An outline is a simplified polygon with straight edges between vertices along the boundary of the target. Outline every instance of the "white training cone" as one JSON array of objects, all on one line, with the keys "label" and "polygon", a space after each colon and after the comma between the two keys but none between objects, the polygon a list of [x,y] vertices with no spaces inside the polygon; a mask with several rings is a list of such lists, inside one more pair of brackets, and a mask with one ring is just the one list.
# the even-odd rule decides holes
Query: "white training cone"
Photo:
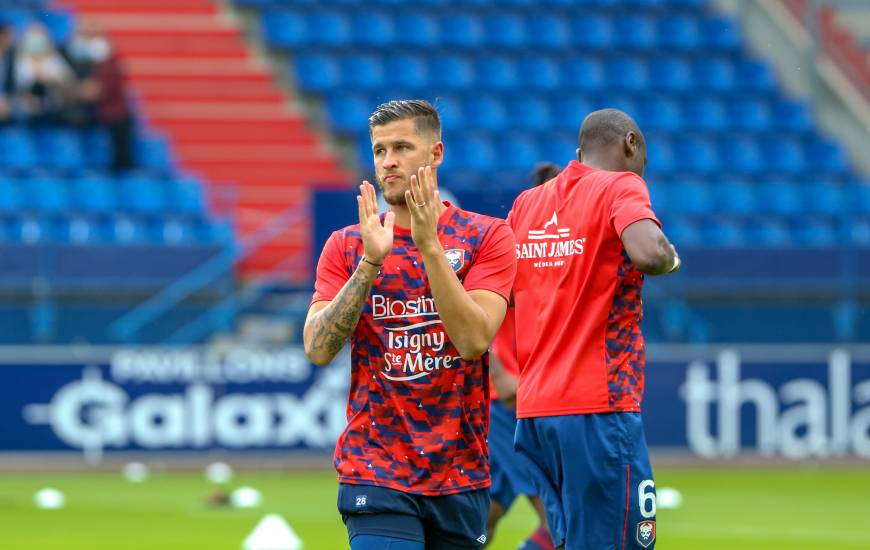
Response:
[{"label": "white training cone", "polygon": [[58,490],[53,488],[44,488],[35,493],[34,500],[36,506],[41,509],[59,509],[64,507],[65,503],[65,495]]},{"label": "white training cone", "polygon": [[230,504],[236,508],[254,508],[260,506],[262,499],[262,495],[260,491],[252,487],[245,486],[237,489],[230,494]]},{"label": "white training cone", "polygon": [[233,477],[234,473],[231,466],[222,462],[215,462],[207,466],[205,470],[205,475],[208,481],[215,484],[224,484],[229,482]]},{"label": "white training cone", "polygon": [[271,514],[264,516],[251,533],[244,541],[242,546],[243,550],[302,550],[303,544],[301,540],[281,516],[277,514]]},{"label": "white training cone", "polygon": [[149,469],[145,464],[138,462],[132,462],[125,465],[123,469],[123,474],[126,480],[132,483],[140,483],[145,481],[149,475]]},{"label": "white training cone", "polygon": [[682,505],[683,497],[679,491],[673,488],[668,487],[664,487],[657,489],[656,494],[657,492],[656,499],[658,508],[665,509],[674,509],[678,508]]}]

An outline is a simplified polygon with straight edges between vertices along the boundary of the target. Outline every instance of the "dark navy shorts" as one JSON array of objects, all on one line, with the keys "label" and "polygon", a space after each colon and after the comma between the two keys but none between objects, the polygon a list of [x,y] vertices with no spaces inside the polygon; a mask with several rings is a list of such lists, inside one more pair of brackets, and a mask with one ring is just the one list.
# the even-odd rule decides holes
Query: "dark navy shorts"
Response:
[{"label": "dark navy shorts", "polygon": [[505,509],[509,508],[518,495],[534,496],[536,492],[531,479],[530,471],[531,467],[526,458],[514,450],[514,440],[517,422],[514,410],[508,408],[498,401],[494,399],[491,403],[490,428],[488,437],[490,465],[492,481],[491,498]]},{"label": "dark navy shorts", "polygon": [[486,525],[490,504],[489,488],[442,496],[426,496],[411,494],[387,488],[363,485],[339,484],[338,509],[347,528],[350,541],[357,535],[387,536],[425,543],[426,550],[452,550],[479,549],[486,540]]},{"label": "dark navy shorts", "polygon": [[555,546],[565,545],[565,550],[641,550],[654,548],[656,535],[655,488],[640,413],[604,413],[519,419],[515,441],[516,449],[533,463],[532,479],[546,509],[548,523]]}]

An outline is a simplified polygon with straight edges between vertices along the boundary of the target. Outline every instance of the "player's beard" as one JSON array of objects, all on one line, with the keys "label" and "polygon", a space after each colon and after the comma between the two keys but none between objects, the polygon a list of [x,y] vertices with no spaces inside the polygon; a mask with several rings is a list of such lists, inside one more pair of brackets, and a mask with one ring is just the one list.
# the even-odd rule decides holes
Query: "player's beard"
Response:
[{"label": "player's beard", "polygon": [[[403,206],[406,204],[405,199],[405,191],[409,188],[406,186],[397,189],[396,184],[391,184],[389,191],[380,176],[377,176],[377,182],[386,203],[391,206]],[[395,174],[387,174],[391,176]]]}]

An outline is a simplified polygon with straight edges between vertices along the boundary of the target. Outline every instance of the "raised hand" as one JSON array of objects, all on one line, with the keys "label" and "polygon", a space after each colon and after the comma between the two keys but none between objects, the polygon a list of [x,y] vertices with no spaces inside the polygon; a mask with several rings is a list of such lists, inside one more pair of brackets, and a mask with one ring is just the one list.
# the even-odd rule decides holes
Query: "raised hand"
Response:
[{"label": "raised hand", "polygon": [[440,246],[437,233],[437,224],[442,210],[442,206],[439,193],[436,187],[431,166],[418,168],[418,174],[410,176],[410,189],[405,192],[405,200],[410,213],[412,237],[418,249],[422,250],[431,246]]},{"label": "raised hand", "polygon": [[372,262],[381,264],[391,251],[393,242],[395,214],[391,211],[387,211],[382,224],[379,215],[379,211],[374,187],[368,181],[364,181],[360,188],[360,193],[357,197],[361,233],[365,257]]}]

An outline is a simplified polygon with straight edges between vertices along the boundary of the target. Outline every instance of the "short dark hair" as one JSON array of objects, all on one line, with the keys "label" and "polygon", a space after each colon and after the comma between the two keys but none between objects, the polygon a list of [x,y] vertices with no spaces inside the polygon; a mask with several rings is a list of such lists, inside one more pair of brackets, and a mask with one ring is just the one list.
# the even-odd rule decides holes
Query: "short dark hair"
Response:
[{"label": "short dark hair", "polygon": [[532,180],[533,186],[538,186],[543,184],[557,176],[561,172],[561,168],[557,165],[551,162],[538,162],[530,175]]},{"label": "short dark hair", "polygon": [[636,122],[627,114],[617,109],[610,108],[591,112],[584,120],[581,127],[579,137],[579,145],[582,150],[594,149],[602,146],[606,146],[616,141],[622,140],[629,131],[634,132],[642,144],[644,138]]},{"label": "short dark hair", "polygon": [[370,134],[373,127],[384,125],[398,120],[413,119],[417,133],[433,133],[440,141],[441,135],[441,126],[440,117],[434,106],[426,100],[418,99],[405,99],[401,100],[393,100],[379,105],[368,119]]}]

